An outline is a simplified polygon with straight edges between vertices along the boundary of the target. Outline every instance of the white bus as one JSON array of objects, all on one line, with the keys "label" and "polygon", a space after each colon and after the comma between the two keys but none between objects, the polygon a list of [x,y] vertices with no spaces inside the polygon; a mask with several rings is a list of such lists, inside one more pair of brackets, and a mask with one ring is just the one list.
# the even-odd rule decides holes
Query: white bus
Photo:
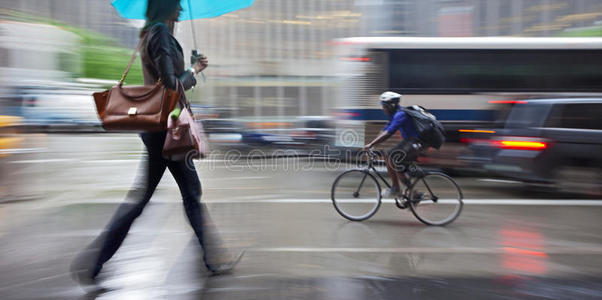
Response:
[{"label": "white bus", "polygon": [[378,94],[388,90],[404,95],[402,105],[418,104],[427,108],[446,126],[449,142],[445,148],[451,149],[457,138],[457,130],[464,128],[470,129],[482,126],[492,126],[498,114],[514,102],[522,99],[561,96],[584,96],[602,93],[602,38],[535,38],[513,37],[439,38],[423,37],[359,37],[334,40],[340,83],[336,101],[337,131],[335,145],[345,147],[360,147],[373,138],[387,120],[379,107]]}]

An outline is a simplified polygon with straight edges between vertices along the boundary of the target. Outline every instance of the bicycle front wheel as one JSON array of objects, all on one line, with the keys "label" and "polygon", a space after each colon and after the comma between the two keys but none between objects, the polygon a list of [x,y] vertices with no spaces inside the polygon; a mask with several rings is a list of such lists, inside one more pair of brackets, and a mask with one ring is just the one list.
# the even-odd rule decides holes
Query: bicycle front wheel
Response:
[{"label": "bicycle front wheel", "polygon": [[463,195],[458,185],[452,178],[445,174],[436,172],[429,172],[424,176],[416,180],[413,185],[408,196],[410,199],[410,208],[415,217],[422,222],[428,225],[434,225],[441,226],[446,225],[454,221],[459,215],[463,206]]},{"label": "bicycle front wheel", "polygon": [[381,200],[380,185],[373,175],[366,170],[349,170],[339,175],[335,180],[332,186],[331,193],[331,198],[337,212],[342,216],[353,221],[361,221],[369,218],[376,213],[380,206]]}]

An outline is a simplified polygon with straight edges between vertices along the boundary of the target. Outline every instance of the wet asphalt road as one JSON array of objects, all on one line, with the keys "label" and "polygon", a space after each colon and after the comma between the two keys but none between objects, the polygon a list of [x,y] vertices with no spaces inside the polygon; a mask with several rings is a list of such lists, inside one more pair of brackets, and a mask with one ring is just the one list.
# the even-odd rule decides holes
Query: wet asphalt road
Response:
[{"label": "wet asphalt road", "polygon": [[[35,200],[0,203],[0,299],[433,299],[602,299],[602,238],[600,234],[602,202],[596,200],[556,199],[527,199],[517,184],[473,178],[458,178],[467,199],[462,216],[448,227],[426,227],[407,212],[385,202],[375,217],[360,223],[347,221],[337,214],[329,202],[329,186],[339,172],[353,166],[305,159],[247,161],[243,159],[211,159],[196,163],[203,186],[203,196],[226,244],[234,249],[246,249],[246,253],[233,275],[207,278],[200,260],[200,250],[186,221],[176,185],[171,176],[165,176],[152,200],[135,224],[121,249],[101,273],[102,291],[87,293],[69,278],[68,266],[73,256],[100,232],[134,180],[141,156],[142,145],[135,137],[128,135],[55,135],[34,140],[45,151],[13,157],[10,163],[14,189],[36,196]],[[551,198],[547,194],[536,198]]]}]

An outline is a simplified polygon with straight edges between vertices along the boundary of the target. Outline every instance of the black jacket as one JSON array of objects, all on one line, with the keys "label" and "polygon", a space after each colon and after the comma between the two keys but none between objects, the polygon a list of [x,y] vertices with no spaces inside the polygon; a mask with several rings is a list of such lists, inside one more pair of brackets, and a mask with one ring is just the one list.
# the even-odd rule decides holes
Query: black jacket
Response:
[{"label": "black jacket", "polygon": [[168,27],[164,23],[159,23],[149,27],[143,35],[142,47],[140,53],[142,62],[144,79],[145,85],[154,85],[160,78],[165,86],[171,89],[176,89],[178,84],[178,79],[183,84],[185,91],[196,85],[196,80],[191,72],[185,70],[185,65],[182,47],[172,35]]}]

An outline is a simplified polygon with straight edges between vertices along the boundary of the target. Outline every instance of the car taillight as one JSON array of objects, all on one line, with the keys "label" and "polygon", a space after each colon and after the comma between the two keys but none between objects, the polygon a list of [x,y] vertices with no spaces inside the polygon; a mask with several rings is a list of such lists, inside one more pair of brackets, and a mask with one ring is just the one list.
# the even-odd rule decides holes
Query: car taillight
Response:
[{"label": "car taillight", "polygon": [[528,103],[527,101],[523,100],[493,100],[491,101],[487,101],[491,104],[524,104]]},{"label": "car taillight", "polygon": [[497,132],[493,130],[484,130],[466,129],[459,129],[458,132],[463,133],[490,133],[492,134]]},{"label": "car taillight", "polygon": [[364,62],[370,62],[371,60],[371,58],[369,57],[341,57],[340,59],[343,61]]},{"label": "car taillight", "polygon": [[510,137],[504,137],[498,140],[493,140],[492,142],[495,146],[503,149],[520,150],[527,150],[540,151],[545,149],[549,147],[549,142],[539,139],[535,139],[516,137],[518,138]]},{"label": "car taillight", "polygon": [[334,114],[337,118],[342,119],[349,119],[356,118],[361,116],[361,114],[356,112],[337,112]]},{"label": "car taillight", "polygon": [[464,138],[460,138],[460,142],[462,143],[469,144],[486,145],[490,144],[489,143],[489,140],[485,139]]}]

